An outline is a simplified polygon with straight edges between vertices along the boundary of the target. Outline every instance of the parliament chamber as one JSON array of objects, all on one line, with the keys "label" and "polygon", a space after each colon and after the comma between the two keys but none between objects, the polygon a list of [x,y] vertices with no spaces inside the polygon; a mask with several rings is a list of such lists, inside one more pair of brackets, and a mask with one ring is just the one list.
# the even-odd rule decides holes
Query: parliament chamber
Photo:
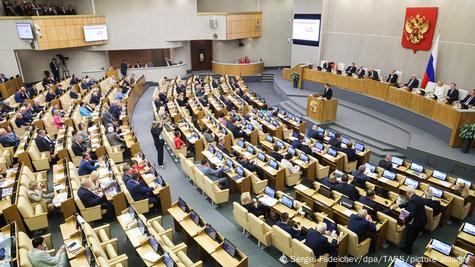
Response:
[{"label": "parliament chamber", "polygon": [[420,1],[270,0],[208,0],[156,1],[94,0],[32,1],[3,1],[0,11],[0,27],[5,39],[0,48],[0,265],[13,267],[154,266],[358,266],[475,266],[475,88],[472,74],[475,39],[466,24],[475,8],[474,2]]}]

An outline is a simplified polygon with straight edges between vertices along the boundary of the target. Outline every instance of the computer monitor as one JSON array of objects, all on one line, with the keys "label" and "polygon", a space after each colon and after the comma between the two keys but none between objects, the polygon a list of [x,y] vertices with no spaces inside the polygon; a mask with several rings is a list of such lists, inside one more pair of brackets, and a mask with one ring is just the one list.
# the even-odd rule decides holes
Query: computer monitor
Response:
[{"label": "computer monitor", "polygon": [[344,196],[341,196],[340,203],[343,206],[349,209],[351,209],[353,206],[353,201],[348,198]]},{"label": "computer monitor", "polygon": [[284,147],[284,143],[283,142],[279,140],[279,142],[278,140],[276,144],[277,148],[278,150],[279,148],[279,150]]},{"label": "computer monitor", "polygon": [[337,231],[337,227],[336,223],[333,222],[327,218],[323,218],[323,223],[325,223],[327,227],[327,230],[331,232],[336,231]]},{"label": "computer monitor", "polygon": [[268,116],[266,116],[265,121],[270,122],[271,120],[272,119]]},{"label": "computer monitor", "polygon": [[278,127],[279,125],[278,121],[274,120],[273,119],[272,124],[274,127]]},{"label": "computer monitor", "polygon": [[323,128],[319,127],[317,129],[317,134],[321,136],[323,136],[325,131]]},{"label": "computer monitor", "polygon": [[374,173],[376,169],[376,166],[370,163],[365,163],[365,166],[367,170],[371,173]]},{"label": "computer monitor", "polygon": [[424,166],[416,163],[411,163],[410,168],[412,170],[417,172],[422,173],[424,169]]},{"label": "computer monitor", "polygon": [[209,224],[207,224],[205,228],[205,233],[214,241],[216,241],[217,235],[217,233],[215,229]]},{"label": "computer monitor", "polygon": [[244,169],[240,166],[238,166],[235,171],[237,171],[235,172],[241,176],[244,176]]},{"label": "computer monitor", "polygon": [[157,254],[161,254],[161,247],[160,245],[153,235],[150,235],[149,240],[149,244],[152,248]]},{"label": "computer monitor", "polygon": [[267,141],[272,143],[273,141],[273,137],[271,135],[267,135],[266,137],[266,141]]},{"label": "computer monitor", "polygon": [[432,192],[433,196],[437,197],[438,198],[442,198],[444,191],[440,189],[435,187],[429,186],[428,190],[429,189]]},{"label": "computer monitor", "polygon": [[265,159],[266,157],[264,153],[260,152],[258,154],[258,156],[257,156],[260,161],[265,161]]},{"label": "computer monitor", "polygon": [[316,141],[315,146],[318,150],[323,150],[324,148],[324,147],[323,143],[317,142]]},{"label": "computer monitor", "polygon": [[243,148],[245,144],[243,140],[238,140],[238,143],[237,143],[239,147]]},{"label": "computer monitor", "polygon": [[415,189],[419,188],[418,187],[419,182],[410,178],[406,178],[404,181],[404,184],[411,187]]},{"label": "computer monitor", "polygon": [[215,150],[215,148],[211,145],[208,147],[208,151],[213,154],[214,154]]},{"label": "computer monitor", "polygon": [[275,198],[275,189],[272,188],[268,186],[266,186],[264,192],[266,195],[272,198]]},{"label": "computer monitor", "polygon": [[229,242],[226,238],[223,243],[223,248],[230,256],[234,258],[236,255],[236,247],[230,242]]},{"label": "computer monitor", "polygon": [[333,131],[329,130],[328,132],[328,136],[330,139],[334,139],[336,135],[337,134]]},{"label": "computer monitor", "polygon": [[451,256],[450,255],[452,251],[452,246],[439,240],[435,239],[433,239],[431,244],[433,249],[447,256]]},{"label": "computer monitor", "polygon": [[286,195],[282,195],[281,200],[280,198],[280,202],[289,208],[292,209],[294,204],[294,200]]},{"label": "computer monitor", "polygon": [[278,163],[274,160],[271,159],[269,162],[269,166],[276,170],[278,170],[279,166],[278,168]]},{"label": "computer monitor", "polygon": [[289,145],[287,152],[288,153],[292,155],[292,156],[295,155],[295,151],[296,152],[294,147],[290,146]]},{"label": "computer monitor", "polygon": [[337,151],[333,148],[329,148],[327,152],[327,154],[329,154],[331,156],[335,157],[337,155]]},{"label": "computer monitor", "polygon": [[223,160],[223,155],[219,150],[216,155],[216,156],[219,160]]},{"label": "computer monitor", "polygon": [[89,264],[89,266],[93,267],[96,266],[94,256],[90,248],[91,247],[85,247],[85,253],[86,259]]},{"label": "computer monitor", "polygon": [[252,124],[250,122],[247,126],[247,129],[250,131],[252,131],[254,128]]},{"label": "computer monitor", "polygon": [[232,160],[228,158],[226,161],[226,165],[231,168],[233,167],[233,161]]},{"label": "computer monitor", "polygon": [[159,175],[157,175],[155,179],[155,183],[161,186],[163,186],[163,180],[161,176]]},{"label": "computer monitor", "polygon": [[332,190],[329,188],[323,185],[321,185],[318,191],[320,194],[328,198],[331,198],[332,194]]},{"label": "computer monitor", "polygon": [[300,155],[299,159],[305,162],[308,162],[309,160],[309,156],[306,154],[302,152]]},{"label": "computer monitor", "polygon": [[298,123],[302,122],[302,118],[297,116],[296,117],[295,115],[294,120]]},{"label": "computer monitor", "polygon": [[137,222],[137,226],[142,234],[146,235],[147,234],[147,230],[145,225],[141,219],[138,219]]},{"label": "computer monitor", "polygon": [[259,112],[258,115],[259,118],[261,118],[265,115],[263,113]]},{"label": "computer monitor", "polygon": [[227,131],[224,127],[221,131],[223,135],[226,135],[227,133]]},{"label": "computer monitor", "polygon": [[394,180],[396,176],[396,173],[386,170],[384,170],[383,175],[383,177],[388,178],[386,179]]},{"label": "computer monitor", "polygon": [[188,206],[186,202],[180,197],[179,196],[178,203],[178,208],[179,206],[181,210],[182,208],[182,211],[186,213],[187,211],[188,213]]},{"label": "computer monitor", "polygon": [[241,119],[241,124],[245,126],[247,123],[246,119],[244,118]]},{"label": "computer monitor", "polygon": [[432,174],[432,177],[437,178],[437,179],[445,181],[447,177],[447,174],[443,172],[436,170],[434,170]]},{"label": "computer monitor", "polygon": [[457,183],[461,182],[465,184],[470,188],[472,183],[472,182],[462,178],[457,178],[456,183]]},{"label": "computer monitor", "polygon": [[164,252],[163,259],[163,263],[164,263],[166,267],[174,267],[175,265],[175,263],[169,254],[166,252],[165,254]]},{"label": "computer monitor", "polygon": [[133,206],[131,204],[128,208],[128,213],[131,218],[134,219],[138,216],[137,215]]},{"label": "computer monitor", "polygon": [[359,151],[360,152],[364,152],[365,148],[364,144],[356,142],[354,146],[355,150]]},{"label": "computer monitor", "polygon": [[471,235],[475,236],[475,225],[471,224],[467,222],[465,222],[465,224],[462,230],[462,231]]},{"label": "computer monitor", "polygon": [[463,263],[462,267],[468,267],[468,264],[472,257],[474,256],[473,253],[469,253],[471,252],[467,253],[465,258],[464,261],[464,265]]},{"label": "computer monitor", "polygon": [[350,140],[351,139],[346,136],[343,136],[341,142],[346,145]]},{"label": "computer monitor", "polygon": [[401,259],[396,258],[393,264],[394,267],[412,267],[414,266],[410,264],[401,260]]},{"label": "computer monitor", "polygon": [[374,190],[376,195],[381,196],[379,197],[387,198],[388,196],[388,190],[387,190],[384,188],[379,186],[375,186]]},{"label": "computer monitor", "polygon": [[248,146],[246,151],[251,154],[255,153],[254,152],[254,148],[252,146]]},{"label": "computer monitor", "polygon": [[400,157],[393,156],[391,162],[392,160],[392,163],[397,165],[400,166],[403,164],[403,159],[399,158]]},{"label": "computer monitor", "polygon": [[191,211],[190,214],[190,218],[195,224],[199,225],[200,221],[200,217],[195,211]]}]

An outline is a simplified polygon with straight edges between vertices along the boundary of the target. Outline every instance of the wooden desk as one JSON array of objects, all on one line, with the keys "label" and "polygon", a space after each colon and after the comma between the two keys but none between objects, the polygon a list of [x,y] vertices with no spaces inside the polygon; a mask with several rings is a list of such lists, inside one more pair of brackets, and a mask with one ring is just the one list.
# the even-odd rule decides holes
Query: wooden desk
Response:
[{"label": "wooden desk", "polygon": [[223,75],[242,76],[250,76],[257,75],[262,73],[264,69],[264,62],[258,62],[247,64],[239,64],[222,62],[212,61],[212,71],[219,74]]},{"label": "wooden desk", "polygon": [[[221,247],[211,254],[212,258],[216,261],[217,264],[224,267],[244,267],[248,266],[248,261],[247,256],[244,256],[240,261],[237,259],[232,257]],[[235,252],[238,253],[238,251]]]},{"label": "wooden desk", "polygon": [[329,100],[318,97],[310,94],[307,98],[307,110],[306,114],[311,118],[319,122],[328,122],[336,120],[336,116],[338,103],[338,99],[333,99]]},{"label": "wooden desk", "polygon": [[0,84],[0,91],[2,98],[7,98],[14,94],[19,88],[23,86],[23,82],[22,78],[18,75],[16,77]]}]

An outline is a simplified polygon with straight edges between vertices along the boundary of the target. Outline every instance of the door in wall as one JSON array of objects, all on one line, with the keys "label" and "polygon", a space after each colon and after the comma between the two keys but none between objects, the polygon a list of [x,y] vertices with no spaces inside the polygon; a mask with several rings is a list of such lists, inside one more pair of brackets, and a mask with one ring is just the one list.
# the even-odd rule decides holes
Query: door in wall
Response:
[{"label": "door in wall", "polygon": [[211,62],[212,62],[212,40],[196,40],[194,41],[190,41],[191,66],[193,71],[206,70],[211,70],[212,66]]}]

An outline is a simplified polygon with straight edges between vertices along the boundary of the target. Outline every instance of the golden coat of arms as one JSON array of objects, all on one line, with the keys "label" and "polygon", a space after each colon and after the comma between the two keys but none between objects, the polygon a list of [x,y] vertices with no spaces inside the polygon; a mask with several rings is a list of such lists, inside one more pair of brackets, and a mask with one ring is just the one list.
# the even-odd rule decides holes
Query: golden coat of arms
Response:
[{"label": "golden coat of arms", "polygon": [[310,102],[310,108],[313,113],[316,113],[318,110],[318,106],[317,101],[314,101]]},{"label": "golden coat of arms", "polygon": [[413,44],[418,44],[424,39],[424,35],[428,32],[430,26],[429,21],[425,16],[421,16],[420,14],[415,15],[417,16],[412,16],[407,19],[405,23],[404,32],[407,40],[411,42]]}]

